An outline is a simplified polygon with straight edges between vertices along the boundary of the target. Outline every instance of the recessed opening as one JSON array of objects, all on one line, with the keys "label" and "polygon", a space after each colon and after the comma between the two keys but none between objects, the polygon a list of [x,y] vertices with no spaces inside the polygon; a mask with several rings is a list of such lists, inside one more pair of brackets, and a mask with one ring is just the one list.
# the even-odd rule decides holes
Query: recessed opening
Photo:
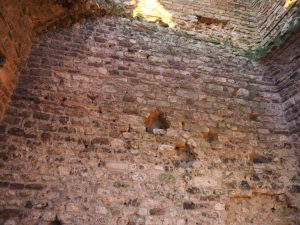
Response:
[{"label": "recessed opening", "polygon": [[258,115],[256,114],[250,114],[249,117],[250,120],[253,121],[257,121]]},{"label": "recessed opening", "polygon": [[6,58],[2,52],[0,52],[0,67],[1,69],[4,65],[5,64]]},{"label": "recessed opening", "polygon": [[60,4],[63,8],[70,9],[74,6],[74,1],[70,0],[55,0],[56,5],[57,4]]},{"label": "recessed opening", "polygon": [[175,149],[177,153],[177,155],[183,155],[183,154],[189,158],[190,159],[194,159],[198,156],[197,155],[190,146],[186,143],[178,143],[175,147]]},{"label": "recessed opening", "polygon": [[193,164],[196,159],[197,159],[198,155],[194,150],[195,146],[195,144],[191,143],[193,142],[180,140],[176,145],[175,148],[178,158],[179,156],[180,158],[181,159],[175,162],[174,162],[175,167],[179,167],[179,166],[185,169],[188,169],[193,167]]},{"label": "recessed opening", "polygon": [[222,27],[222,28],[226,26],[228,22],[229,21],[223,20],[221,20],[213,18],[205,17],[200,15],[196,15],[197,19],[197,25],[204,24],[208,26],[213,25],[221,25]]},{"label": "recessed opening", "polygon": [[58,218],[56,215],[55,219],[48,225],[62,225],[62,223]]},{"label": "recessed opening", "polygon": [[156,129],[161,129],[165,130],[169,128],[170,127],[170,123],[167,118],[165,113],[157,109],[151,111],[149,116],[146,118],[145,118],[144,122],[146,127],[146,131],[150,133],[153,133],[153,130]]},{"label": "recessed opening", "polygon": [[203,134],[203,137],[207,142],[212,143],[217,142],[218,140],[218,134],[214,132],[209,131],[209,132]]}]

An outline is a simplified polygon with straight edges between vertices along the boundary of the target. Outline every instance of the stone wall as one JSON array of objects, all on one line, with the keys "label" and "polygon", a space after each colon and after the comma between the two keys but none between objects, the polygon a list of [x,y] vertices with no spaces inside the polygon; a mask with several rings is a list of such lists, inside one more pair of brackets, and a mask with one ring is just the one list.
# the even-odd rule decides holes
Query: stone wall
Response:
[{"label": "stone wall", "polygon": [[0,31],[1,29],[0,43],[0,119],[2,117],[5,106],[9,100],[18,79],[18,74],[20,67],[25,64],[26,61],[31,48],[32,37],[38,32],[45,31],[50,26],[54,24],[58,21],[69,22],[73,19],[81,18],[84,14],[86,17],[88,13],[99,13],[106,8],[104,4],[97,5],[101,8],[96,7],[89,0],[83,1],[78,0],[74,1],[46,0],[42,1],[34,0],[0,0]]},{"label": "stone wall", "polygon": [[[65,23],[76,20],[91,14],[104,14],[116,9],[118,7],[114,1],[91,0],[75,1],[48,0],[44,1],[32,0],[3,0],[0,4],[0,27],[1,31],[0,46],[0,60],[2,61],[0,65],[0,93],[1,97],[0,108],[0,118],[1,118],[6,104],[9,100],[18,78],[18,71],[25,63],[31,48],[31,41],[36,32],[45,31],[47,27],[53,26],[56,22]],[[169,1],[161,2],[173,15],[177,28],[191,31],[191,35],[215,40],[220,37],[227,39],[230,44],[234,42],[238,45],[242,45],[249,41],[251,31],[251,19],[248,18],[249,10],[249,4],[237,3],[231,3],[228,1],[213,0],[215,1],[202,1],[196,4],[194,1],[186,2],[179,1],[170,3]],[[129,6],[127,13],[131,14],[136,4],[133,5],[125,0],[118,3]],[[240,12],[247,12],[244,16]]]},{"label": "stone wall", "polygon": [[[252,7],[254,10],[254,15],[257,19],[258,24],[257,27],[257,35],[256,42],[260,47],[272,41],[279,35],[283,35],[288,30],[290,25],[292,21],[294,21],[296,17],[299,17],[300,13],[299,9],[300,3],[298,0],[285,0],[287,1],[279,0],[272,0],[268,1],[254,0]],[[293,2],[288,6],[285,2]]]},{"label": "stone wall", "polygon": [[[200,1],[190,0],[185,1],[179,0],[170,1],[166,0],[159,1],[166,10],[171,13],[175,28],[184,31],[188,31],[188,34],[195,36],[199,38],[214,40],[226,40],[228,45],[234,45],[238,47],[245,48],[252,42],[251,40],[256,27],[256,21],[252,14],[252,8],[250,2],[244,1],[214,0],[204,0]],[[137,0],[129,2],[135,2],[135,4],[125,2],[125,5],[131,5],[126,9],[130,12],[136,7],[138,3],[145,0]]]},{"label": "stone wall", "polygon": [[[299,164],[300,160],[300,156],[299,152],[300,148],[300,99],[300,52],[299,48],[300,44],[300,32],[299,30],[291,36],[280,48],[274,49],[272,53],[267,56],[263,61],[264,66],[266,66],[266,78],[270,79],[277,87],[277,91],[280,95],[280,100],[285,120],[285,129],[280,132],[285,133],[289,138],[292,145],[290,148],[295,151],[295,156]],[[289,188],[291,193],[290,198],[293,202],[299,200],[300,185],[299,166],[297,167],[298,173],[291,179],[291,184]]]},{"label": "stone wall", "polygon": [[[195,31],[201,35],[206,36],[218,37],[223,39],[227,39],[237,46],[242,47],[250,43],[252,35],[255,30],[255,22],[252,17],[250,4],[245,1],[240,1],[216,0],[196,1],[190,0],[184,2],[180,0],[170,2],[171,1],[162,1],[166,6],[168,8],[174,9],[174,20],[182,30],[183,29]],[[211,20],[210,18],[215,19],[217,20]]]},{"label": "stone wall", "polygon": [[[299,158],[300,156],[299,152],[300,148],[300,80],[300,31],[298,31],[280,48],[275,51],[265,59],[265,62],[268,67],[269,74],[269,78],[272,79],[277,86],[278,87],[278,91],[281,96],[282,107],[286,118],[286,128],[290,136],[296,152],[298,159],[298,163],[300,162]],[[300,183],[299,172],[298,175],[293,178],[295,184],[292,188],[293,191],[299,193],[300,187]],[[294,194],[294,197],[299,199],[299,194]]]},{"label": "stone wall", "polygon": [[207,42],[200,42],[184,35],[180,32],[148,23],[118,18],[103,18],[45,34],[35,41],[26,67],[21,73],[19,82],[0,127],[0,197],[0,224],[16,224],[20,225],[49,224],[57,217],[64,224],[154,225],[237,224],[294,225],[299,223],[299,205],[289,194],[299,192],[299,188],[291,185],[297,171],[297,160],[287,133],[282,132],[285,122],[276,85],[264,78],[264,70],[259,64],[233,54],[226,48]]},{"label": "stone wall", "polygon": [[[292,9],[284,10],[282,1],[273,1],[266,3],[263,1],[244,1],[214,0],[196,1],[192,0],[186,1],[179,0],[171,1],[164,0],[160,2],[165,9],[170,12],[175,25],[175,29],[183,31],[184,35],[188,35],[192,38],[212,42],[221,43],[228,47],[236,47],[244,49],[248,49],[265,43],[271,40],[279,33],[286,29],[289,20],[295,13],[296,3]],[[88,0],[65,1],[59,0],[48,0],[44,1],[32,0],[4,0],[0,2],[0,28],[2,32],[0,39],[0,116],[1,119],[4,109],[9,100],[18,79],[18,71],[25,63],[31,48],[31,41],[35,34],[46,30],[60,21],[60,23],[68,23],[93,14],[99,15],[106,14],[118,8],[118,4],[126,9],[125,11],[127,17],[131,14],[137,3],[144,0],[129,1],[125,0],[120,1]],[[257,17],[261,22],[257,27]]]}]

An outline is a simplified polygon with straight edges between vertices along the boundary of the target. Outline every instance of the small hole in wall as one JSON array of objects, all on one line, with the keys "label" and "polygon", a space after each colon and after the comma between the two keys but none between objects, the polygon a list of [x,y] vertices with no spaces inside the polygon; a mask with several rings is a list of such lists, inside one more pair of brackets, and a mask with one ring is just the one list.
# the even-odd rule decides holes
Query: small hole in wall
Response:
[{"label": "small hole in wall", "polygon": [[223,29],[228,23],[229,22],[225,20],[221,20],[213,18],[205,17],[200,15],[196,15],[197,19],[197,25],[204,24],[208,26],[213,25],[221,25]]},{"label": "small hole in wall", "polygon": [[145,118],[144,122],[146,127],[146,131],[150,133],[153,133],[153,130],[156,129],[161,129],[165,130],[169,128],[170,127],[170,123],[167,118],[165,113],[157,109],[151,111],[149,116],[146,118]]},{"label": "small hole in wall", "polygon": [[73,0],[54,0],[55,3],[60,5],[64,8],[66,9],[70,9],[74,6],[74,2],[71,1]]},{"label": "small hole in wall", "polygon": [[4,65],[5,64],[6,58],[2,52],[0,52],[0,67],[1,69]]},{"label": "small hole in wall", "polygon": [[56,214],[54,221],[53,219],[52,223],[51,221],[49,225],[62,225],[62,223],[58,218]]},{"label": "small hole in wall", "polygon": [[178,143],[175,148],[177,155],[181,157],[181,159],[178,163],[176,162],[178,166],[183,166],[181,167],[188,169],[186,168],[191,168],[198,155],[194,152],[193,148],[186,143]]},{"label": "small hole in wall", "polygon": [[275,211],[275,208],[273,207],[272,206],[271,210],[274,214]]},{"label": "small hole in wall", "polygon": [[212,143],[217,142],[218,140],[218,134],[210,131],[208,132],[203,134],[203,137],[207,142]]},{"label": "small hole in wall", "polygon": [[256,114],[250,114],[249,117],[249,119],[253,121],[257,121],[258,115]]},{"label": "small hole in wall", "polygon": [[48,225],[62,225],[62,223],[58,218],[56,215],[55,219]]}]

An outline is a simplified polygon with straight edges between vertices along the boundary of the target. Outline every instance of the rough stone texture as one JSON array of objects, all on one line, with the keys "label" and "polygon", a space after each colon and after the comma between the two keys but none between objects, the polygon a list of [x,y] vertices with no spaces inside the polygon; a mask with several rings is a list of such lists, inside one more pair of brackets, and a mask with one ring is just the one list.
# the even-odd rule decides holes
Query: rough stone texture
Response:
[{"label": "rough stone texture", "polygon": [[[266,1],[256,0],[252,1],[236,0],[203,0],[199,1],[191,0],[186,1],[178,0],[169,1],[165,0],[159,1],[172,15],[175,25],[175,29],[183,31],[183,35],[196,39],[211,42],[224,43],[226,46],[247,49],[260,46],[270,41],[280,33],[287,29],[290,19],[296,15],[296,11],[299,7],[299,2],[287,10],[283,7],[284,1]],[[0,3],[0,27],[1,31],[0,44],[0,93],[1,97],[0,106],[0,118],[2,118],[3,113],[17,82],[18,76],[18,72],[25,63],[31,48],[31,44],[33,36],[58,22],[66,24],[72,21],[76,21],[91,14],[96,15],[108,14],[117,10],[119,6],[124,10],[124,15],[129,16],[139,1],[123,0],[46,0],[42,1],[34,0],[2,0]]]},{"label": "rough stone texture", "polygon": [[1,32],[0,41],[0,93],[1,97],[0,106],[0,117],[1,119],[5,106],[9,100],[18,79],[18,71],[25,63],[31,48],[32,39],[35,34],[45,30],[59,21],[63,21],[67,23],[73,20],[78,20],[78,19],[91,14],[99,14],[108,8],[104,3],[96,6],[92,0],[74,0],[70,1],[50,0],[45,0],[41,1],[37,0],[0,0],[0,28]]},{"label": "rough stone texture", "polygon": [[[286,225],[299,224],[299,220],[296,224],[290,212],[296,209],[287,208],[286,196],[282,195],[257,194],[250,197],[248,196],[240,196],[231,198],[226,206],[228,210],[228,216],[226,219],[226,223],[231,225],[248,224],[277,224]],[[271,213],[275,213],[279,216],[270,216]],[[298,212],[294,211],[295,215]]]},{"label": "rough stone texture", "polygon": [[[265,77],[267,65],[263,65],[235,55],[224,47],[191,39],[176,31],[143,22],[112,18],[103,18],[45,34],[35,41],[27,65],[23,70],[18,84],[0,127],[0,191],[0,224],[49,224],[57,215],[62,224],[174,225],[235,224],[299,225],[299,186],[293,179],[297,178],[297,160],[289,134],[286,130],[287,109],[283,111],[281,101],[285,95],[280,89],[284,82],[279,81],[279,87]],[[162,112],[170,126],[155,126],[147,132],[146,127],[152,112],[157,109]]]},{"label": "rough stone texture", "polygon": [[[254,0],[252,4],[254,15],[257,19],[257,45],[261,46],[272,41],[276,36],[284,34],[288,29],[292,20],[299,16],[299,10],[300,2],[293,0],[270,0],[268,1]],[[285,8],[285,3],[289,1],[293,3],[289,7]],[[255,37],[254,38],[255,41]]]},{"label": "rough stone texture", "polygon": [[[158,2],[160,2],[168,12],[172,14],[173,21],[176,29],[188,31],[188,34],[196,37],[214,40],[221,39],[227,40],[228,44],[235,44],[236,46],[243,47],[248,46],[251,41],[253,34],[256,30],[256,23],[255,18],[253,15],[252,6],[249,1],[213,0],[204,0],[200,1],[188,0],[187,1],[177,0],[171,1],[163,0]],[[128,7],[129,11],[133,9],[137,4],[130,4],[125,1],[131,7]],[[134,2],[138,3],[138,0]]]},{"label": "rough stone texture", "polygon": [[[298,31],[290,38],[288,40],[283,46],[278,49],[274,50],[274,52],[265,59],[265,63],[269,70],[268,76],[276,85],[281,98],[282,109],[284,113],[286,120],[286,129],[284,132],[289,134],[292,145],[293,144],[299,164],[300,152],[300,83],[300,48],[299,50],[300,42],[300,31]],[[295,183],[291,185],[290,189],[294,198],[300,198],[299,194],[300,180],[300,171],[298,165],[298,176],[293,177],[292,181]]]}]

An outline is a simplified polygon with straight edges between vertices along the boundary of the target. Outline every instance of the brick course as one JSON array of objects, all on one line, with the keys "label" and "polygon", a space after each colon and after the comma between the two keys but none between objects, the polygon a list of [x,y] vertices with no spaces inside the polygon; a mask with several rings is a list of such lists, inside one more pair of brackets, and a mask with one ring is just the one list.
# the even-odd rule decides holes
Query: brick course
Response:
[{"label": "brick course", "polygon": [[[0,222],[12,221],[16,224],[49,224],[57,215],[62,224],[183,224],[249,224],[253,221],[258,224],[298,224],[298,199],[290,197],[291,193],[297,194],[297,159],[293,150],[295,144],[290,137],[286,125],[286,115],[282,109],[282,95],[273,81],[266,74],[266,66],[234,54],[225,47],[213,43],[196,41],[177,31],[144,22],[134,21],[124,18],[111,18],[107,17],[46,33],[35,41],[28,60],[28,66],[21,71],[19,82],[1,124],[1,167]],[[148,133],[145,122],[155,109],[163,112],[171,127],[157,126]]]},{"label": "brick course", "polygon": [[[32,1],[2,1],[0,5],[0,27],[4,34],[0,38],[0,114],[6,110],[0,125],[0,225],[62,224],[171,225],[246,225],[250,224],[279,225],[299,225],[300,190],[299,167],[300,132],[299,127],[299,31],[294,32],[281,47],[275,49],[262,60],[255,61],[242,56],[233,46],[246,49],[250,47],[263,45],[284,31],[286,23],[293,17],[298,3],[288,10],[283,10],[284,1],[231,1],[227,0],[183,1],[179,0],[169,1],[162,0],[161,4],[172,14],[176,28],[167,28],[165,24],[148,22],[141,18],[132,19],[129,15],[135,5],[126,0],[119,2],[125,9],[117,16],[107,16],[96,19],[79,19],[96,12],[84,4],[89,1],[46,1],[40,5]],[[101,6],[96,15],[102,16],[107,9],[104,2],[92,3]],[[48,30],[39,36],[34,35],[43,30]],[[52,26],[61,20],[60,26]],[[222,44],[215,38],[222,38]]]}]

